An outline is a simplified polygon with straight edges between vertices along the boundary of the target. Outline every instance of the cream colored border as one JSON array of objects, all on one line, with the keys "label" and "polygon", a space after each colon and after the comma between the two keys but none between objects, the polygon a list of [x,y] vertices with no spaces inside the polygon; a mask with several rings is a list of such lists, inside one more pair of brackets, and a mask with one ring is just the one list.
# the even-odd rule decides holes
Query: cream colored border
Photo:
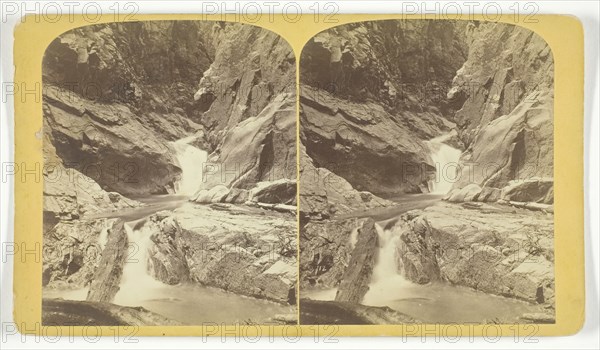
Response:
[{"label": "cream colored border", "polygon": [[[555,161],[555,227],[556,323],[551,325],[501,325],[497,326],[475,325],[446,326],[434,325],[322,326],[282,326],[236,327],[238,336],[339,336],[406,335],[471,336],[529,336],[573,334],[581,328],[584,320],[585,291],[584,287],[583,164],[583,30],[579,20],[570,16],[544,15],[536,16],[537,23],[516,23],[512,16],[505,15],[498,21],[519,25],[535,32],[547,41],[553,52],[555,63],[554,155]],[[42,179],[38,176],[15,177],[15,243],[19,248],[14,260],[14,320],[21,332],[48,335],[94,335],[115,336],[116,332],[122,336],[147,336],[231,335],[231,329],[197,326],[141,327],[137,330],[130,327],[41,327]],[[74,28],[89,25],[80,15],[53,23],[43,22],[36,23],[34,16],[30,16],[15,29],[15,84],[30,91],[34,86],[41,90],[41,62],[45,50],[52,40],[62,33]],[[43,166],[41,129],[42,115],[41,92],[27,95],[22,88],[15,98],[15,162],[30,169]],[[326,17],[303,16],[295,23],[286,22],[282,16],[261,16],[258,22],[239,22],[263,27],[281,35],[293,47],[298,63],[303,46],[312,36],[325,29],[351,22],[390,19],[439,19],[440,16],[400,15],[336,15],[337,23],[326,23]],[[236,21],[233,15],[136,15],[136,21],[160,20],[221,20]],[[105,15],[93,24],[114,22],[113,16]],[[466,16],[448,16],[444,19],[467,19]],[[480,16],[472,16],[476,20],[486,20]],[[30,253],[35,247],[37,254]]]}]

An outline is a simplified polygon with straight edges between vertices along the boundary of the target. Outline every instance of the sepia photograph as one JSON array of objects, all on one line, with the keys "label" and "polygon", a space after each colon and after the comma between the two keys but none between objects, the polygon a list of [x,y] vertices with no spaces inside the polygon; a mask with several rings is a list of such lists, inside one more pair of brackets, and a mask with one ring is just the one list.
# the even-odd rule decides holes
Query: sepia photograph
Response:
[{"label": "sepia photograph", "polygon": [[532,30],[510,24],[472,21],[409,19],[348,23],[315,34],[304,47],[300,59],[300,246],[299,307],[301,324],[474,324],[555,323],[554,232],[554,57],[548,44]]},{"label": "sepia photograph", "polygon": [[223,324],[297,324],[297,229],[296,58],[288,42],[267,29],[241,23],[182,21],[141,21],[90,25],[66,31],[51,42],[43,56],[43,127],[44,183],[43,202],[42,325],[99,326],[125,325],[148,326]]}]

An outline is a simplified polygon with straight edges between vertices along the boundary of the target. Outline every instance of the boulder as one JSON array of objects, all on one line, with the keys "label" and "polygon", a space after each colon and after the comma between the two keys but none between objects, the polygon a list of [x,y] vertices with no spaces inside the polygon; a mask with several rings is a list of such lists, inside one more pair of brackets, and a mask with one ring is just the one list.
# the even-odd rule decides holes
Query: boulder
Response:
[{"label": "boulder", "polygon": [[151,217],[148,229],[152,231],[151,239],[154,244],[150,249],[151,273],[155,278],[165,283],[174,284],[185,281],[218,288],[242,295],[269,300],[284,304],[296,304],[297,245],[295,216],[268,210],[250,209],[229,204],[227,208],[214,209],[209,206],[199,206],[188,203],[167,217]]},{"label": "boulder", "polygon": [[419,211],[419,215],[404,216],[404,220],[399,221],[393,229],[399,230],[401,239],[397,248],[398,254],[401,258],[400,269],[408,279],[417,283],[427,283],[431,281],[440,280],[477,289],[487,293],[496,294],[554,306],[554,236],[553,217],[545,213],[505,206],[481,204],[477,207],[441,203]]},{"label": "boulder", "polygon": [[480,186],[476,184],[469,184],[463,188],[459,189],[452,190],[447,196],[447,201],[452,202],[468,202],[473,201],[477,199],[482,190]]},{"label": "boulder", "polygon": [[531,202],[549,204],[553,204],[553,179],[549,178],[543,179],[537,179],[529,179],[522,181],[516,180],[510,181],[508,185],[502,188],[501,196],[501,200],[521,202]]},{"label": "boulder", "polygon": [[259,182],[250,192],[250,200],[256,202],[276,204],[277,203],[293,205],[296,204],[297,184],[296,180],[282,179],[268,182]]},{"label": "boulder", "polygon": [[480,202],[495,202],[499,200],[501,196],[501,190],[497,188],[489,187],[483,187],[480,193],[477,197],[476,200]]},{"label": "boulder", "polygon": [[203,204],[223,202],[226,199],[230,192],[229,188],[223,185],[218,185],[208,189],[201,189],[192,197],[192,201]]}]

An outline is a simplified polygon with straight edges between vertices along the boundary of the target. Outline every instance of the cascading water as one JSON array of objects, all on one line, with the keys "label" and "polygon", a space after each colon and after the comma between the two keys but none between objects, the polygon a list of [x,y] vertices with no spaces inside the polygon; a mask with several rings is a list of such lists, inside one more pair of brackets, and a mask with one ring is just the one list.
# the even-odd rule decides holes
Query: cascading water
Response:
[{"label": "cascading water", "polygon": [[369,287],[369,290],[365,296],[363,302],[368,305],[386,305],[389,300],[398,299],[401,295],[402,288],[411,283],[404,278],[398,271],[396,253],[396,249],[399,238],[399,235],[393,228],[385,230],[377,223],[375,227],[377,231],[379,240],[379,249],[377,259]]},{"label": "cascading water", "polygon": [[145,225],[134,229],[129,225],[134,225],[134,221],[124,225],[128,238],[130,248],[123,269],[123,273],[119,291],[115,297],[115,304],[134,306],[139,305],[141,299],[153,297],[156,293],[158,289],[162,289],[165,285],[159,281],[155,280],[149,273],[148,262],[148,251],[153,243],[150,238],[152,231]]},{"label": "cascading water", "polygon": [[450,146],[444,143],[447,139],[455,135],[455,131],[449,133],[430,140],[426,142],[431,152],[431,157],[436,168],[435,179],[429,181],[430,193],[437,194],[445,194],[449,192],[457,178],[458,163],[461,153],[461,151]]},{"label": "cascading water", "polygon": [[176,185],[176,193],[183,195],[193,195],[200,187],[203,176],[203,167],[207,160],[207,152],[188,144],[196,138],[196,136],[191,136],[176,141],[172,143],[176,151],[176,156],[182,171],[181,180]]}]

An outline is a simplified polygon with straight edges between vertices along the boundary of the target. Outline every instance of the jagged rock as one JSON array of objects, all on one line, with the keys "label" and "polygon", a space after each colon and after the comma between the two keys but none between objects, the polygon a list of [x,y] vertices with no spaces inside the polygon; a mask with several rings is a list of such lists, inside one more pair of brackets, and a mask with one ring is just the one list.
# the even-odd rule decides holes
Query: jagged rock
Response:
[{"label": "jagged rock", "polygon": [[510,207],[484,204],[476,208],[441,203],[425,209],[416,217],[399,222],[394,228],[401,231],[401,241],[398,247],[398,253],[401,258],[401,270],[408,279],[418,283],[425,283],[435,280],[443,280],[455,284],[467,286],[489,293],[517,298],[533,302],[554,305],[554,269],[553,218],[543,213],[538,213],[526,210],[516,210]]},{"label": "jagged rock", "polygon": [[398,195],[406,192],[413,193],[421,192],[420,185],[425,184],[436,169],[430,164],[429,150],[419,138],[409,132],[408,128],[396,122],[394,116],[390,115],[382,106],[372,103],[360,104],[340,99],[329,93],[308,87],[303,87],[301,93],[302,110],[301,121],[303,140],[307,155],[316,163],[348,181],[358,191],[368,191],[378,195]]},{"label": "jagged rock", "polygon": [[532,202],[548,204],[553,204],[553,179],[528,179],[523,181],[516,180],[510,181],[508,185],[503,188],[500,196],[502,200],[520,202]]},{"label": "jagged rock", "polygon": [[119,220],[107,231],[107,241],[103,250],[101,258],[92,278],[89,291],[87,297],[87,301],[107,302],[111,302],[119,290],[119,286],[123,271],[123,266],[128,255],[128,239],[123,220]]},{"label": "jagged rock", "polygon": [[[99,263],[106,244],[106,236],[107,230],[112,228],[116,224],[117,219],[96,219],[92,220],[65,220],[57,222],[44,231],[44,243],[42,269],[42,285],[46,288],[80,289],[88,285],[92,279]],[[49,222],[45,216],[44,221],[45,225]]]},{"label": "jagged rock", "polygon": [[[258,114],[249,116],[224,130],[216,151],[209,156],[208,163],[214,165],[209,172],[205,172],[202,188],[209,189],[217,185],[249,189],[253,187],[259,182],[280,179],[294,179],[296,175],[296,153],[295,140],[296,130],[295,107],[295,96],[287,91],[275,96]],[[247,108],[240,106],[235,108]]]},{"label": "jagged rock", "polygon": [[[378,196],[390,196],[427,191],[427,182],[435,170],[427,147],[423,142],[450,130],[455,126],[444,117],[454,109],[446,103],[444,95],[457,69],[465,62],[467,49],[463,32],[466,22],[407,21],[389,20],[345,25],[323,31],[312,38],[304,47],[301,58],[301,138],[307,154],[318,168],[324,168],[343,178],[356,190],[370,192]],[[313,197],[315,205],[318,198]]]},{"label": "jagged rock", "polygon": [[173,326],[180,325],[179,322],[172,320],[158,314],[149,311],[141,307],[126,307],[103,302],[81,301],[77,301],[57,299],[42,299],[42,322],[44,326],[71,326],[75,325],[80,326]]},{"label": "jagged rock", "polygon": [[296,177],[296,124],[295,57],[291,47],[279,36],[272,32],[258,27],[240,24],[221,24],[220,28],[215,30],[218,34],[211,34],[217,41],[214,60],[201,79],[195,97],[200,104],[196,119],[210,131],[207,135],[212,152],[208,160],[217,167],[215,174],[207,174],[204,188],[209,189],[217,184],[246,189],[252,188],[257,182]]},{"label": "jagged rock", "polygon": [[305,147],[301,144],[300,193],[300,203],[299,208],[302,220],[306,220],[311,218],[319,220],[329,218],[333,216],[356,211],[363,211],[369,209],[387,206],[393,203],[366,192],[360,192],[355,190],[350,183],[341,177],[324,168],[319,168],[315,166],[312,160],[304,151]]},{"label": "jagged rock", "polygon": [[[485,187],[504,188],[511,180],[553,177],[553,110],[554,64],[551,49],[541,37],[532,31],[523,27],[498,23],[475,23],[469,35],[469,57],[455,77],[449,99],[461,95],[462,105],[453,118],[459,127],[459,134],[467,150],[461,157],[461,174],[453,188],[461,188],[471,183]],[[503,45],[490,44],[502,41]]]},{"label": "jagged rock", "polygon": [[365,325],[374,324],[378,325],[385,324],[393,324],[395,325],[413,323],[419,322],[411,317],[388,307],[381,307],[367,306],[355,303],[332,301],[320,301],[302,298],[300,301],[300,320],[301,324],[314,325]]},{"label": "jagged rock", "polygon": [[166,283],[173,284],[188,281],[227,290],[235,293],[274,301],[286,304],[295,304],[296,274],[296,223],[294,215],[283,214],[272,211],[261,211],[262,215],[258,215],[257,210],[246,207],[237,208],[232,204],[230,208],[225,210],[216,210],[207,206],[196,206],[190,203],[178,209],[170,216],[160,220],[151,220],[149,228],[154,232],[150,238],[154,243],[150,250],[151,272],[155,278]]},{"label": "jagged rock", "polygon": [[76,219],[87,214],[94,214],[99,212],[114,211],[125,208],[139,207],[141,203],[127,198],[117,193],[104,191],[95,181],[74,169],[69,169],[65,168],[61,165],[57,165],[53,167],[48,167],[49,171],[44,176],[44,211],[49,220],[56,219]]},{"label": "jagged rock", "polygon": [[360,303],[369,289],[369,285],[375,262],[378,246],[378,235],[375,228],[374,220],[368,219],[357,230],[356,242],[353,249],[347,266],[341,280],[336,294],[335,301],[343,302]]},{"label": "jagged rock", "polygon": [[[350,300],[361,299],[366,291],[377,248],[377,234],[374,230],[373,221],[369,219],[350,219],[321,222],[317,221],[311,221],[301,228],[300,253],[300,288],[334,288],[343,283],[344,289],[339,298]],[[351,264],[357,268],[361,262],[365,264],[364,268],[349,272],[348,266]],[[358,233],[361,237],[359,242]]]}]

